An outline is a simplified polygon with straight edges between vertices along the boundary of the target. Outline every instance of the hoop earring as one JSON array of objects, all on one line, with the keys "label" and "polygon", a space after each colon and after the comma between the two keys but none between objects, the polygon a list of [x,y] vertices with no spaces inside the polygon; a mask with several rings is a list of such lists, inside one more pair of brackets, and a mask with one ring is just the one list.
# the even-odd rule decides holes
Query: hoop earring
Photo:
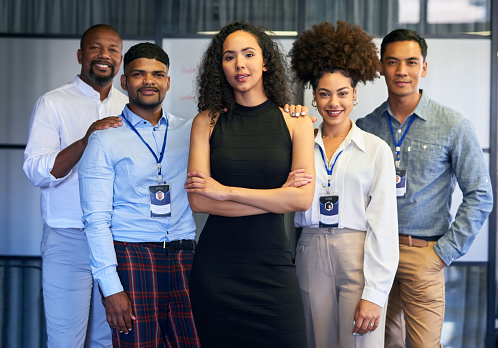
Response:
[{"label": "hoop earring", "polygon": [[312,106],[316,109],[317,109],[317,103],[315,98],[314,97],[311,103]]},{"label": "hoop earring", "polygon": [[354,110],[359,103],[357,98],[354,98],[353,101],[353,108]]}]

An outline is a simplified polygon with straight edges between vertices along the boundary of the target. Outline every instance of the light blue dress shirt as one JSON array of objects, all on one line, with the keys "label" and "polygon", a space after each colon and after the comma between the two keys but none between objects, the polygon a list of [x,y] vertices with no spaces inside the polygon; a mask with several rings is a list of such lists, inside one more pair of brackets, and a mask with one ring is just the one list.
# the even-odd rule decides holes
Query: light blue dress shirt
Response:
[{"label": "light blue dress shirt", "polygon": [[[395,154],[395,147],[388,121],[390,117],[397,143],[399,141],[412,117],[416,117],[401,146],[400,169],[407,169],[407,189],[405,198],[397,198],[399,234],[428,237],[442,236],[433,248],[438,256],[448,265],[461,256],[465,255],[493,207],[492,187],[482,150],[472,124],[459,113],[432,100],[421,90],[422,96],[412,115],[407,117],[402,124],[393,116],[387,100],[372,113],[356,122],[361,129],[376,135],[387,142],[393,152],[393,161]],[[457,182],[463,194],[463,200],[459,207],[453,222],[450,210],[452,196]]]},{"label": "light blue dress shirt", "polygon": [[121,117],[125,117],[137,130],[142,137],[156,153],[158,158],[161,150],[168,121],[166,148],[162,163],[163,180],[170,185],[172,217],[150,217],[150,209],[149,186],[158,184],[157,167],[156,159],[139,137],[123,121],[123,126],[94,132],[90,137],[87,147],[78,165],[79,174],[81,205],[83,212],[83,221],[90,249],[90,261],[94,277],[98,280],[105,297],[124,290],[115,269],[117,262],[112,240],[131,242],[158,242],[185,239],[195,239],[195,224],[183,185],[186,179],[190,133],[192,120],[184,120],[165,112],[155,127],[129,110],[127,105]]}]

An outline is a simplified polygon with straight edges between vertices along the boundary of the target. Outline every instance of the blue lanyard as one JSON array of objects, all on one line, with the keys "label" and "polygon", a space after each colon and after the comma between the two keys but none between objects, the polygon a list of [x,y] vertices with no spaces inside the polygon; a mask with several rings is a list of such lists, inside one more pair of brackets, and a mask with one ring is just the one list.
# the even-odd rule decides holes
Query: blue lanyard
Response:
[{"label": "blue lanyard", "polygon": [[320,150],[323,161],[324,161],[325,167],[328,177],[327,193],[330,193],[330,185],[332,173],[337,160],[344,150],[344,149],[340,151],[338,155],[336,157],[330,169],[328,167],[327,158],[326,160],[325,154],[321,147],[319,145],[319,150]]},{"label": "blue lanyard", "polygon": [[124,114],[120,115],[126,122],[132,131],[134,131],[145,145],[146,145],[149,150],[153,155],[156,160],[157,164],[158,172],[158,183],[161,184],[163,180],[162,179],[162,168],[161,163],[164,156],[166,140],[167,140],[167,134],[169,125],[169,121],[166,117],[166,127],[163,144],[162,147],[159,159],[153,150],[149,145],[142,137],[136,129],[124,116]]},{"label": "blue lanyard", "polygon": [[400,164],[400,155],[401,147],[402,143],[410,128],[415,119],[415,115],[412,115],[410,121],[401,138],[399,142],[396,141],[391,119],[391,116],[388,115],[388,120],[391,132],[396,149],[396,158],[395,163],[397,168],[399,168]]}]

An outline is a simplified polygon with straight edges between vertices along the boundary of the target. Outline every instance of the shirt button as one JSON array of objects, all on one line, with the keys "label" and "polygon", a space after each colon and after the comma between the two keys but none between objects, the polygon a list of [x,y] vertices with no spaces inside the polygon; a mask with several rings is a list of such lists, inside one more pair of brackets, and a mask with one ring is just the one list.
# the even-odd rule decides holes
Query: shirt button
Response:
[{"label": "shirt button", "polygon": [[398,133],[401,134],[401,129],[398,129]]}]

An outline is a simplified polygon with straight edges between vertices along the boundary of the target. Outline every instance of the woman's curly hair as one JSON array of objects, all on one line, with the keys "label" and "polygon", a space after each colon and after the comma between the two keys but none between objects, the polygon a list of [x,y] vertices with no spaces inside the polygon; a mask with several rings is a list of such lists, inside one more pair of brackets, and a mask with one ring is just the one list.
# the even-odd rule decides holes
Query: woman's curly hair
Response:
[{"label": "woman's curly hair", "polygon": [[213,119],[218,114],[222,112],[223,108],[227,108],[228,123],[230,123],[232,113],[235,107],[235,98],[233,89],[226,80],[222,67],[223,44],[228,35],[236,31],[242,30],[252,34],[255,36],[262,50],[264,62],[267,69],[263,74],[263,82],[264,90],[268,98],[281,107],[290,100],[290,80],[287,73],[287,66],[284,55],[280,51],[278,45],[267,32],[266,34],[267,29],[249,24],[244,22],[234,22],[223,27],[218,34],[213,37],[202,59],[198,70],[197,83],[198,111],[210,110],[209,116]]},{"label": "woman's curly hair", "polygon": [[379,76],[378,72],[381,66],[378,55],[378,50],[373,40],[373,36],[369,36],[360,26],[349,24],[343,21],[338,21],[336,26],[326,21],[315,25],[310,29],[305,31],[294,44],[289,54],[291,58],[291,67],[298,82],[304,85],[309,83],[313,89],[317,88],[318,82],[324,73],[340,71],[343,75],[352,79],[352,86],[355,87],[359,81],[363,82],[372,81]]}]

